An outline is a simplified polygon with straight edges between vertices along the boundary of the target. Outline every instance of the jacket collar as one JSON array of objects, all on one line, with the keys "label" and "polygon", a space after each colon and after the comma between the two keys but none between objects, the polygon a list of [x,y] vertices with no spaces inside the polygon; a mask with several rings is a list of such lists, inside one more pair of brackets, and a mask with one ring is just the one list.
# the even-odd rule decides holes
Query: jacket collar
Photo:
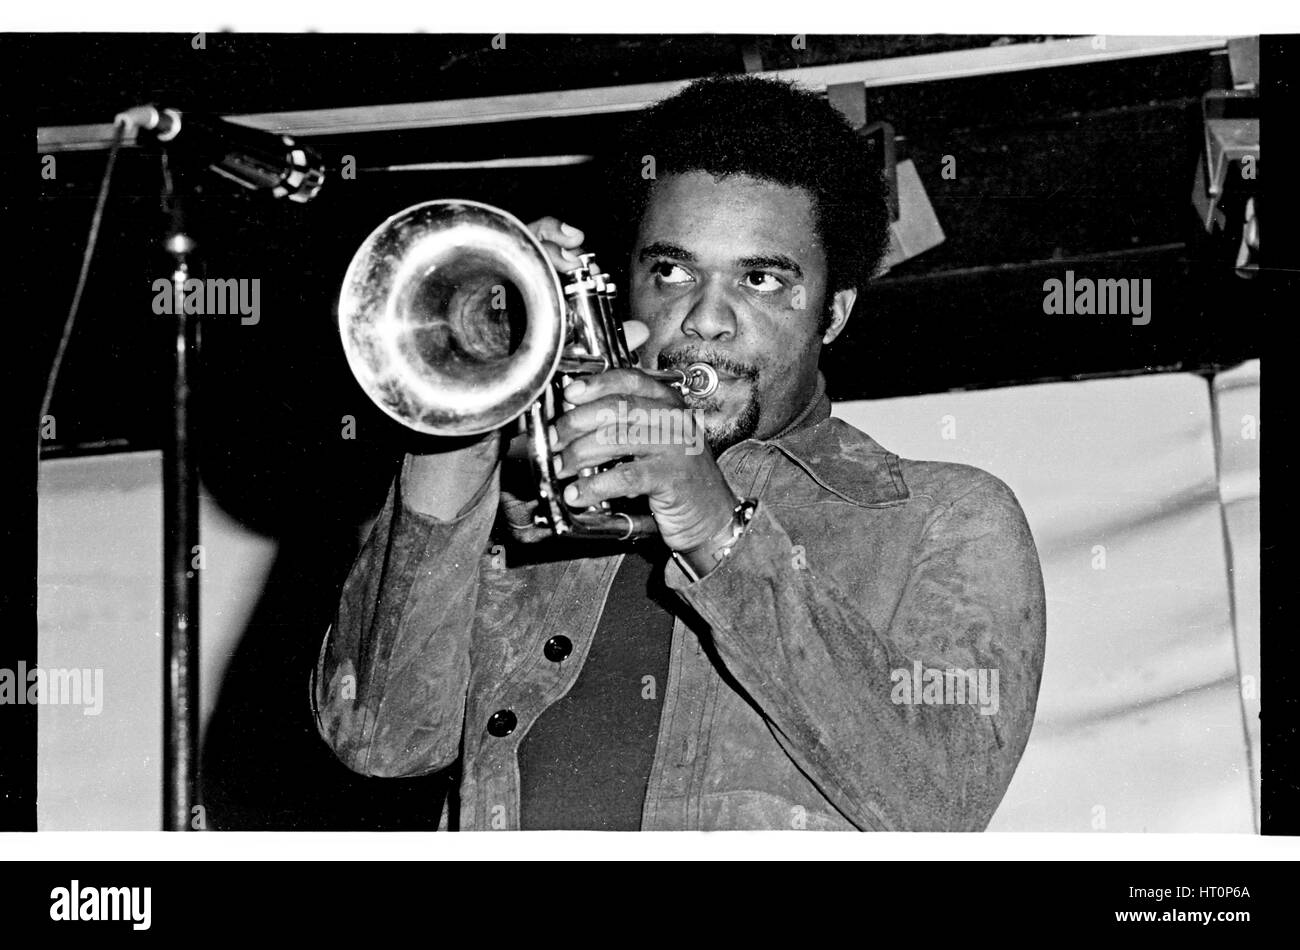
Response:
[{"label": "jacket collar", "polygon": [[743,445],[751,450],[770,445],[796,464],[797,469],[779,474],[774,472],[771,486],[779,491],[781,478],[798,477],[795,473],[800,471],[823,488],[852,503],[864,506],[877,506],[897,503],[908,498],[909,493],[902,477],[898,456],[887,451],[868,435],[831,415],[831,403],[826,393],[824,376],[819,369],[814,391],[808,403],[795,419],[780,432],[766,440],[749,439],[733,447],[739,455]]}]

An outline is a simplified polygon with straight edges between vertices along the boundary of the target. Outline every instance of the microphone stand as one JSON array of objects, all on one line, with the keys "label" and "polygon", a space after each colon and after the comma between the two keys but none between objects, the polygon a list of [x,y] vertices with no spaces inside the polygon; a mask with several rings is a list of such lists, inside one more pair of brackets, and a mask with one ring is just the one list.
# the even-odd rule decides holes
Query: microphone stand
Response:
[{"label": "microphone stand", "polygon": [[185,284],[190,275],[190,257],[196,245],[186,230],[181,200],[174,187],[165,150],[163,156],[163,203],[170,222],[163,246],[172,259],[172,313],[170,372],[173,411],[163,451],[163,643],[164,691],[163,830],[180,831],[203,828],[202,812],[196,810],[199,794],[198,765],[199,713],[199,568],[202,563],[199,537],[198,468],[192,437],[193,378],[199,361],[201,336],[198,315],[185,312]]},{"label": "microphone stand", "polygon": [[164,575],[163,580],[164,658],[163,830],[203,830],[206,826],[199,800],[199,601],[202,552],[199,541],[198,468],[192,437],[193,380],[199,363],[201,338],[199,315],[185,312],[185,284],[190,276],[190,257],[196,245],[186,230],[181,199],[173,183],[169,158],[174,138],[192,166],[202,166],[245,187],[302,204],[311,200],[323,185],[325,170],[315,153],[289,138],[193,114],[184,119],[176,110],[141,105],[122,114],[133,126],[154,132],[162,148],[163,204],[171,224],[163,244],[172,260],[172,327],[171,382],[173,413],[163,455]]}]

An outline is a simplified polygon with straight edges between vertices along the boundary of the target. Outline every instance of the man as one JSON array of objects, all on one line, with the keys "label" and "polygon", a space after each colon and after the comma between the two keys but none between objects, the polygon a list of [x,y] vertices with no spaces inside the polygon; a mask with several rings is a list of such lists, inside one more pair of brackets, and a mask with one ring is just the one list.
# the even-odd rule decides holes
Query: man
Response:
[{"label": "man", "polygon": [[[565,498],[579,507],[614,498],[646,498],[661,540],[611,548],[559,541],[541,558],[533,545],[500,546],[493,526],[503,501],[512,513],[520,504],[502,485],[501,439],[437,440],[409,455],[348,579],[311,688],[321,733],[345,765],[368,776],[412,776],[456,766],[454,795],[441,820],[449,828],[981,830],[987,825],[1007,787],[1029,735],[1044,656],[1044,603],[1038,559],[1020,506],[1002,481],[969,466],[903,460],[830,414],[818,355],[841,333],[887,242],[884,190],[848,124],[822,99],[785,84],[744,76],[701,81],[644,113],[611,166],[619,206],[629,209],[628,305],[644,329],[640,365],[670,368],[705,360],[723,379],[709,398],[688,397],[636,370],[614,370],[567,387],[568,409],[549,433],[565,479],[606,461],[623,460],[606,472],[574,480]],[[573,268],[584,234],[551,218],[531,225],[559,268]],[[667,426],[686,407],[702,425],[708,449]],[[620,411],[653,422],[636,431],[610,423]]]}]

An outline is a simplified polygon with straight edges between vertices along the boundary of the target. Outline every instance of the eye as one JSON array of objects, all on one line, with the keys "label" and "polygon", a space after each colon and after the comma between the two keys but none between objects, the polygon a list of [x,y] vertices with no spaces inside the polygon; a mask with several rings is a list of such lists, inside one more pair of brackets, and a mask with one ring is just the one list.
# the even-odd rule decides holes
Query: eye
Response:
[{"label": "eye", "polygon": [[782,283],[780,279],[774,275],[763,271],[750,271],[744,277],[745,285],[753,290],[764,293],[771,293],[781,289]]},{"label": "eye", "polygon": [[688,272],[679,265],[670,261],[662,260],[654,263],[651,268],[651,274],[662,284],[681,284],[689,282],[692,278]]},{"label": "eye", "polygon": [[676,284],[690,281],[690,274],[678,264],[665,260],[654,262],[651,269],[652,274],[663,283]]}]

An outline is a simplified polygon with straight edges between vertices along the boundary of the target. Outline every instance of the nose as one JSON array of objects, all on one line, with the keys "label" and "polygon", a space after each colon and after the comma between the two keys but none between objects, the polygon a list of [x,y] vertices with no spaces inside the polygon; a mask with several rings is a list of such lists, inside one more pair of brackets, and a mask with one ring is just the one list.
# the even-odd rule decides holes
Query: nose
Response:
[{"label": "nose", "polygon": [[706,341],[730,340],[736,336],[737,318],[732,303],[721,289],[706,283],[699,294],[693,302],[682,323],[682,331],[687,335]]}]

